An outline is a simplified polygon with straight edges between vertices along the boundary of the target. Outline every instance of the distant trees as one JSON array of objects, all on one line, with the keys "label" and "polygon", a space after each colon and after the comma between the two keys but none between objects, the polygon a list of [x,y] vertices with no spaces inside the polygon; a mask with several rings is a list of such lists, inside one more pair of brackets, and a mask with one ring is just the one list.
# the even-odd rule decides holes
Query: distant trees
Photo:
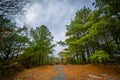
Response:
[{"label": "distant trees", "polygon": [[67,52],[65,51],[63,51],[58,54],[59,55],[61,59],[61,63],[64,64],[68,63],[67,62],[67,59],[66,61],[68,54],[67,56]]}]

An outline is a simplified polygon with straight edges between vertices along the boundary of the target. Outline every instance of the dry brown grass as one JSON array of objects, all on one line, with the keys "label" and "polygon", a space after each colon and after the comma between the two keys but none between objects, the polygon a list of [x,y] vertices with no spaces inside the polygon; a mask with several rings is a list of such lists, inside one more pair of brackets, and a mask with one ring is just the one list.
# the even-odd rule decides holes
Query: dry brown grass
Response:
[{"label": "dry brown grass", "polygon": [[116,66],[112,65],[94,65],[88,64],[86,65],[71,65],[63,66],[64,73],[68,75],[66,75],[66,80],[120,80],[120,74],[118,74]]},{"label": "dry brown grass", "polygon": [[12,80],[51,80],[51,78],[58,75],[58,74],[55,70],[55,66],[45,66],[41,67],[38,67],[31,69],[26,70],[22,72],[15,76],[16,77]]},{"label": "dry brown grass", "polygon": [[12,80],[53,80],[50,78],[55,77],[57,77],[60,73],[62,71],[63,72],[66,74],[66,80],[120,80],[120,74],[117,73],[118,70],[117,69],[114,65],[94,65],[89,64],[85,65],[61,65],[62,70],[61,71],[55,71],[57,70],[55,70],[55,66],[49,66],[39,67],[31,69],[26,70],[22,72],[15,76],[16,77]]}]

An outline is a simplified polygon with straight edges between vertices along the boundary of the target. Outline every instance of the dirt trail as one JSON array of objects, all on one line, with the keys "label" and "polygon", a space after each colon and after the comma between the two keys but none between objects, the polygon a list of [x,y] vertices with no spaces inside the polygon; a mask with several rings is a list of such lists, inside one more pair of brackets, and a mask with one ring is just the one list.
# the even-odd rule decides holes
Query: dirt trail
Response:
[{"label": "dirt trail", "polygon": [[22,72],[15,76],[16,77],[12,80],[120,80],[120,72],[119,74],[117,68],[113,65],[94,65],[88,64],[86,65],[61,65],[49,66],[39,67],[31,69],[26,70]]},{"label": "dirt trail", "polygon": [[55,77],[52,78],[52,80],[66,80],[66,74],[62,71],[62,67],[59,65],[56,66],[56,71],[59,72],[59,75]]}]

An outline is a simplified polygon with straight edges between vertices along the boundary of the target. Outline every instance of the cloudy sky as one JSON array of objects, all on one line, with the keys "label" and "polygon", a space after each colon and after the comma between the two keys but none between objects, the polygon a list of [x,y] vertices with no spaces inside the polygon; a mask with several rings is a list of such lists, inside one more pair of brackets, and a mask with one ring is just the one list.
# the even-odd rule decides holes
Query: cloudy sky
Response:
[{"label": "cloudy sky", "polygon": [[[67,38],[65,36],[66,30],[66,25],[69,25],[72,18],[73,19],[75,16],[75,12],[76,14],[77,10],[79,10],[85,6],[90,8],[93,9],[93,8],[92,4],[94,0],[35,0],[34,2],[29,9],[28,9],[24,19],[24,23],[28,25],[29,28],[33,28],[37,27],[41,25],[46,25],[54,37],[54,43],[55,43],[61,40],[63,41]],[[58,55],[56,54],[58,53],[64,49],[64,48],[58,45],[55,48],[55,49],[54,55]],[[19,23],[23,21],[18,21]]]}]

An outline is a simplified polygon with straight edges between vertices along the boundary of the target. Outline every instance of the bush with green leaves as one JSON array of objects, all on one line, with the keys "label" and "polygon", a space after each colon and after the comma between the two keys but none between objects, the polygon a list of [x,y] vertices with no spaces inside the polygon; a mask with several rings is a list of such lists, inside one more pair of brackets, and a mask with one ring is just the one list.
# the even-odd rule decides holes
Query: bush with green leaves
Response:
[{"label": "bush with green leaves", "polygon": [[105,62],[110,60],[110,55],[106,52],[102,50],[98,51],[97,51],[89,57],[89,59],[91,63],[107,63]]}]

